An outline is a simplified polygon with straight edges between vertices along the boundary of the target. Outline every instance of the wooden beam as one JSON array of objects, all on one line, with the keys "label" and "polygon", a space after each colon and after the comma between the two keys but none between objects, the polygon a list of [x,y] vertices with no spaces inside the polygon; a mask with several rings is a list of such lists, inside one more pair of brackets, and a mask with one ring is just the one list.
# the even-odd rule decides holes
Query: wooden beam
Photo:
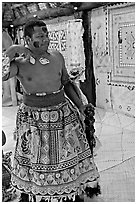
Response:
[{"label": "wooden beam", "polygon": [[78,7],[77,7],[76,11],[90,10],[98,7],[111,4],[116,3],[114,2],[82,2],[80,6]]},{"label": "wooden beam", "polygon": [[23,25],[30,19],[34,17],[36,16],[34,15],[36,15],[38,19],[42,20],[48,18],[63,16],[68,16],[73,14],[74,12],[73,6],[72,8],[61,8],[57,7],[59,8],[54,8],[50,9],[50,8],[44,10],[43,8],[43,10],[39,10],[39,11],[28,14],[28,15],[21,18],[17,19],[12,22],[15,27]]},{"label": "wooden beam", "polygon": [[[20,26],[25,24],[27,21],[35,16],[37,16],[38,19],[42,20],[47,19],[51,19],[57,17],[65,16],[69,16],[77,12],[86,10],[90,10],[96,8],[100,6],[107,5],[115,3],[116,2],[73,2],[69,5],[70,6],[65,8],[63,7],[49,8],[41,10],[36,11],[38,12],[29,13],[25,16],[22,17],[18,19],[13,20],[15,21],[9,22],[3,21],[2,24],[3,27],[9,27],[12,23],[14,26],[15,27]],[[77,9],[73,9],[76,7],[77,7]]]}]

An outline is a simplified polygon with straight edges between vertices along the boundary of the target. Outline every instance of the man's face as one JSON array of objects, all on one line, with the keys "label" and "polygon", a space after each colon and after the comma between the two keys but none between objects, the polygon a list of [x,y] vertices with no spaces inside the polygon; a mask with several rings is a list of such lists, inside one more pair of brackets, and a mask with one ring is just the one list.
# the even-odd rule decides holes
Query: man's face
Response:
[{"label": "man's face", "polygon": [[47,27],[45,26],[40,26],[42,27],[35,26],[34,28],[34,32],[33,32],[29,46],[31,46],[33,48],[40,49],[42,51],[47,51],[49,44],[49,40]]}]

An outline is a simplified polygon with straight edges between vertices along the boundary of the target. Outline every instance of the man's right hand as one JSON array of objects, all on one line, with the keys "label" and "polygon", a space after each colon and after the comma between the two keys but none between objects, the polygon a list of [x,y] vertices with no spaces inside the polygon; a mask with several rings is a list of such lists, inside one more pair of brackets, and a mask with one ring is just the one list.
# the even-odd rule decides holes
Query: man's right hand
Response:
[{"label": "man's right hand", "polygon": [[[29,54],[29,50],[22,45],[13,45],[9,47],[6,51],[2,53],[2,79],[3,81],[7,80],[12,77],[16,75],[17,73],[17,67],[14,62],[13,64],[12,62],[12,70],[11,67],[11,61],[12,61],[17,58],[16,57],[20,58],[21,61],[22,58],[20,57],[23,53],[23,58],[28,59],[27,58],[29,57],[28,52]],[[19,59],[18,60],[19,62]]]},{"label": "man's right hand", "polygon": [[18,55],[18,56],[22,54],[25,54],[23,55],[27,56],[29,51],[28,50],[25,46],[21,45],[13,45],[9,47],[5,52],[5,53],[9,58],[11,62],[16,56],[17,53]]}]

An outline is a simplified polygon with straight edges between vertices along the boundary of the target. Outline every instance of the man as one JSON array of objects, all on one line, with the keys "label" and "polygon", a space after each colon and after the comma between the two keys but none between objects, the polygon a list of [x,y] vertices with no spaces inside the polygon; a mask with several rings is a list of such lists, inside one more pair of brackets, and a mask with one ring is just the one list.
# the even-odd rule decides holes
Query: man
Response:
[{"label": "man", "polygon": [[[79,195],[83,194],[88,189],[93,190],[93,192],[98,191],[98,182],[99,174],[91,153],[90,149],[79,115],[75,106],[83,113],[85,109],[76,87],[71,81],[67,72],[63,56],[57,51],[49,52],[48,50],[49,42],[48,31],[44,22],[35,19],[26,24],[24,30],[24,35],[27,45],[26,47],[19,45],[13,45],[4,53],[3,60],[3,80],[16,76],[20,81],[23,87],[24,93],[23,98],[23,102],[19,107],[17,114],[16,127],[16,132],[15,132],[17,141],[16,145],[12,176],[12,185],[22,191],[22,201],[34,200],[39,201],[58,201],[73,200],[77,201]],[[68,98],[64,97],[66,93]],[[29,198],[25,195],[28,194]]]}]

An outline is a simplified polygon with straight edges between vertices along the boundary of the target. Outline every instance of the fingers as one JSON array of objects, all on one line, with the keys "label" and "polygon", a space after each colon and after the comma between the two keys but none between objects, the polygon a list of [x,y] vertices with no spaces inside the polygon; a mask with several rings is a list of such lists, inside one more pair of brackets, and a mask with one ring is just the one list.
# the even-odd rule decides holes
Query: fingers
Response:
[{"label": "fingers", "polygon": [[90,103],[86,105],[87,112],[88,111],[89,111],[93,110],[94,112],[95,108],[93,105],[93,104]]},{"label": "fingers", "polygon": [[95,108],[92,103],[88,103],[87,106],[94,108]]},{"label": "fingers", "polygon": [[30,59],[30,54],[29,50],[25,47],[21,45],[20,47],[19,45],[17,52],[19,56],[16,58],[18,61],[26,60]]},{"label": "fingers", "polygon": [[29,53],[29,50],[25,47],[26,46],[20,45],[18,51],[19,54],[24,54],[26,57]]}]

